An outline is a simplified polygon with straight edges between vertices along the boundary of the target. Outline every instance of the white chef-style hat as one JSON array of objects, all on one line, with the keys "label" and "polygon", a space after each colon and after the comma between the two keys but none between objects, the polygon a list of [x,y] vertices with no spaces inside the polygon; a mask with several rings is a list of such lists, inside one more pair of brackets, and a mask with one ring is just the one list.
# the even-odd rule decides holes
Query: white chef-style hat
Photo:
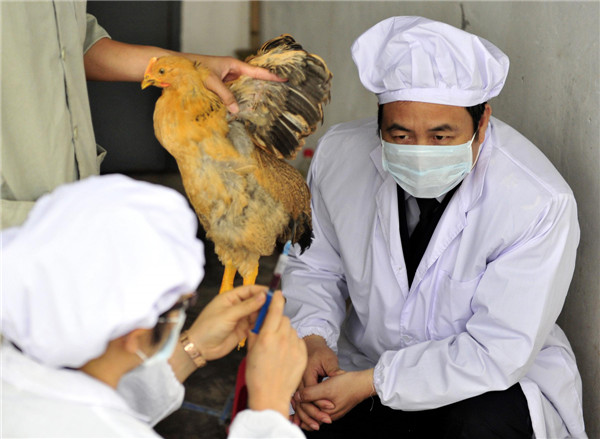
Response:
[{"label": "white chef-style hat", "polygon": [[2,273],[2,330],[4,337],[15,344],[26,354],[41,363],[54,367],[79,367],[104,353],[108,342],[137,328],[151,328],[156,325],[158,316],[173,306],[183,294],[194,292],[203,276],[203,244],[196,238],[197,222],[184,197],[172,189],[131,179],[120,175],[90,178],[60,187],[37,202],[23,226],[2,231]]},{"label": "white chef-style hat", "polygon": [[509,59],[500,49],[484,39],[446,24],[420,17],[400,16],[383,20],[358,37],[352,47],[352,55],[359,72],[360,80],[367,89],[377,95],[380,104],[397,101],[414,101],[468,107],[485,102],[499,94],[505,82],[509,66]]}]

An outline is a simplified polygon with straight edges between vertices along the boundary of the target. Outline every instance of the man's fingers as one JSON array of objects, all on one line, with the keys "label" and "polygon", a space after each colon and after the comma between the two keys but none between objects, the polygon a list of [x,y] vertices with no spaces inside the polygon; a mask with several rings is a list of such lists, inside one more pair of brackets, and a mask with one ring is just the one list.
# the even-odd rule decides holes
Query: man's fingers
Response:
[{"label": "man's fingers", "polygon": [[293,416],[292,422],[296,425],[301,426],[301,428],[306,429],[309,427],[302,427],[302,425],[305,425],[300,418],[299,414],[296,411]]},{"label": "man's fingers", "polygon": [[328,377],[334,377],[345,373],[345,371],[339,367],[339,363],[337,357],[333,356],[332,357],[326,358],[323,365],[325,372]]},{"label": "man's fingers", "polygon": [[258,294],[263,293],[267,290],[267,287],[259,285],[245,285],[237,287],[232,290],[223,293],[216,297],[225,297],[233,304],[238,303],[245,300]]},{"label": "man's fingers", "polygon": [[327,413],[320,411],[315,405],[308,403],[303,404],[297,404],[298,408],[296,412],[299,416],[302,422],[306,424],[314,430],[318,430],[321,423],[331,423],[331,418]]},{"label": "man's fingers", "polygon": [[300,424],[300,428],[307,431],[315,431],[311,428],[306,424],[302,422]]},{"label": "man's fingers", "polygon": [[286,82],[288,79],[281,78],[275,74],[266,69],[259,67],[253,66],[246,64],[240,68],[241,73],[248,76],[258,79],[274,81],[279,82]]},{"label": "man's fingers", "polygon": [[300,390],[305,387],[313,386],[317,384],[318,384],[319,375],[317,370],[311,369],[309,364],[306,369],[304,373],[302,379],[300,387],[299,385],[299,390]]},{"label": "man's fingers", "polygon": [[218,95],[225,105],[230,113],[235,114],[239,111],[239,107],[232,92],[229,89],[216,75],[209,75],[205,81],[206,87]]},{"label": "man's fingers", "polygon": [[335,409],[335,405],[332,401],[325,399],[320,399],[322,400],[313,401],[313,404],[322,410],[331,410]]},{"label": "man's fingers", "polygon": [[225,311],[227,317],[232,319],[238,321],[243,318],[248,316],[260,309],[266,300],[266,294],[264,293],[258,294],[254,297],[249,298],[239,303],[232,306]]},{"label": "man's fingers", "polygon": [[298,421],[298,425],[305,425],[304,429],[311,430],[318,430],[319,426],[318,422],[306,414],[300,404],[298,404],[296,410],[295,416],[297,417]]},{"label": "man's fingers", "polygon": [[297,396],[296,401],[307,402],[313,402],[321,400],[325,400],[330,401],[331,399],[328,383],[326,382],[311,386],[307,386],[297,392]]}]

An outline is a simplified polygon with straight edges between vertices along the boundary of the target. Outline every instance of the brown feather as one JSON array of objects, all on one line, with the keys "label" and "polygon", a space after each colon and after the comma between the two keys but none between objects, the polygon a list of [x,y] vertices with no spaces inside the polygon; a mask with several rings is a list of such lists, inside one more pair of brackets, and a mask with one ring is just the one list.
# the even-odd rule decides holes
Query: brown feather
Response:
[{"label": "brown feather", "polygon": [[318,123],[323,121],[323,105],[330,100],[331,73],[322,59],[316,55],[307,52],[289,35],[283,35],[264,44],[257,54],[246,59],[250,64],[265,68],[281,77],[288,79],[285,83],[258,80],[246,77],[241,77],[229,85],[240,105],[240,111],[236,117],[244,122],[255,144],[280,157],[293,158],[304,143],[304,138],[314,132]]}]

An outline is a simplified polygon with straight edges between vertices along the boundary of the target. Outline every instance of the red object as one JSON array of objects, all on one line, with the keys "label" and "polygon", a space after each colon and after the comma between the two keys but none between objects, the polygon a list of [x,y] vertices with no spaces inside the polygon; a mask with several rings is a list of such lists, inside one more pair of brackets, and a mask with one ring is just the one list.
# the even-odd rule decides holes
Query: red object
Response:
[{"label": "red object", "polygon": [[310,149],[304,149],[303,154],[304,157],[309,159],[313,157],[314,153],[314,150]]},{"label": "red object", "polygon": [[248,396],[247,388],[245,379],[246,357],[244,357],[239,366],[237,374],[234,398],[231,417],[231,423],[237,414],[247,408]]}]

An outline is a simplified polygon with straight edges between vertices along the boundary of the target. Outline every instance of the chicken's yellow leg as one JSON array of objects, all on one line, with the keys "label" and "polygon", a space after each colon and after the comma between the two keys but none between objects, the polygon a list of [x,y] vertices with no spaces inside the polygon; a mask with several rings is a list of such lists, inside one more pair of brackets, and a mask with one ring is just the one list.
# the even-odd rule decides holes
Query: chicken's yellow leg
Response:
[{"label": "chicken's yellow leg", "polygon": [[[258,263],[250,273],[243,277],[243,285],[254,285],[258,272]],[[246,339],[244,339],[239,342],[238,346],[238,350],[246,345],[245,344]]]},{"label": "chicken's yellow leg", "polygon": [[259,269],[258,263],[254,268],[248,275],[243,277],[243,285],[254,285],[258,274],[258,267]]},{"label": "chicken's yellow leg", "polygon": [[223,277],[221,286],[219,292],[219,294],[232,290],[234,281],[235,275],[237,271],[234,266],[230,264],[226,264]]}]

